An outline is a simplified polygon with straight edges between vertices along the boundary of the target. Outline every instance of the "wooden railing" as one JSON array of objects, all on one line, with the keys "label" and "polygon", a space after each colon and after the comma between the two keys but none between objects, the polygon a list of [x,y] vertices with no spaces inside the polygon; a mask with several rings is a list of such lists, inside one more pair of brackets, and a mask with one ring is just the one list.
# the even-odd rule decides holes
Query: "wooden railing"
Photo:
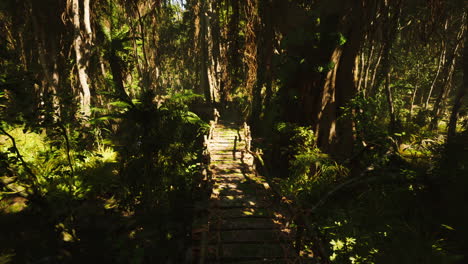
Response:
[{"label": "wooden railing", "polygon": [[[289,218],[288,222],[293,223],[296,229],[295,232],[295,248],[298,254],[303,250],[304,246],[303,242],[306,236],[310,237],[315,246],[314,252],[316,256],[320,256],[322,260],[322,263],[329,263],[326,252],[326,247],[319,237],[319,232],[316,227],[312,222],[309,215],[306,211],[310,213],[312,210],[306,210],[295,203],[285,202],[284,204],[289,214]],[[262,157],[263,153],[260,149],[251,150],[252,146],[251,145],[252,139],[250,127],[245,122],[243,126],[243,131],[245,144],[245,148],[242,152],[241,160],[244,161],[244,152],[249,153],[253,156],[254,160],[252,165],[252,169],[255,174],[259,175],[259,171],[257,169],[257,164],[263,167],[264,175],[263,175],[270,188],[279,201],[288,201],[290,200],[281,193],[280,189],[271,179],[268,172],[269,170],[267,164],[265,164]]]},{"label": "wooden railing", "polygon": [[[245,121],[242,128],[242,132],[243,136],[240,136],[240,132],[238,133],[239,135],[239,141],[244,141],[245,145],[243,150],[241,150],[241,162],[244,164],[246,164],[245,159],[246,153],[251,154],[254,158],[256,154],[256,153],[251,151],[251,144],[252,138],[251,134],[250,125],[249,127]],[[254,170],[254,162],[252,164],[248,164],[252,166],[253,166],[252,170]]]},{"label": "wooden railing", "polygon": [[[201,167],[201,171],[203,178],[201,183],[199,187],[202,189],[208,189],[211,181],[212,181],[212,172],[210,167],[211,163],[211,158],[210,141],[214,139],[214,135],[215,129],[219,119],[220,115],[217,109],[213,109],[213,120],[209,121],[209,129],[208,134],[204,135],[203,143],[203,147]],[[199,240],[200,244],[197,246],[192,245],[191,251],[186,259],[186,264],[193,263],[197,263],[201,264],[205,263],[205,258],[207,245],[207,241],[208,225],[204,225],[192,226],[192,241]]]},{"label": "wooden railing", "polygon": [[202,173],[205,177],[204,181],[205,180],[211,180],[210,163],[211,165],[211,155],[209,147],[210,143],[210,142],[214,137],[214,131],[218,122],[220,115],[217,109],[215,107],[213,110],[213,116],[214,120],[209,120],[210,127],[207,135],[204,135],[202,161]]}]

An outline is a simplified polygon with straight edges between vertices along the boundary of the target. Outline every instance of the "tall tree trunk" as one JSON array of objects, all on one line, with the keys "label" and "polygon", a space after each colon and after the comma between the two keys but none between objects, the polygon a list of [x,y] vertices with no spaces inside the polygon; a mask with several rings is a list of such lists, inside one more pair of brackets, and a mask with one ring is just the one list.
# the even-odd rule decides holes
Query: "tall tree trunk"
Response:
[{"label": "tall tree trunk", "polygon": [[367,58],[367,65],[365,70],[364,79],[363,90],[365,94],[366,95],[367,95],[369,79],[369,71],[370,71],[373,54],[374,54],[375,46],[371,40],[369,52]]},{"label": "tall tree trunk", "polygon": [[420,67],[418,63],[416,66],[417,68],[416,83],[412,93],[410,105],[410,109],[409,111],[408,118],[407,122],[410,122],[412,119],[414,107],[416,97],[418,92],[419,84],[419,75]]},{"label": "tall tree trunk", "polygon": [[[359,52],[365,36],[363,28],[366,22],[366,16],[364,10],[366,8],[361,1],[357,1],[351,8],[351,17],[349,21],[353,26],[348,28],[347,37],[347,41],[344,45],[342,55],[340,59],[336,82],[336,108],[337,114],[336,125],[337,139],[334,145],[332,154],[336,157],[341,158],[347,157],[353,150],[355,138],[354,133],[354,124],[353,120],[350,116],[354,115],[354,110],[350,113],[344,113],[343,110],[347,105],[356,95],[358,91],[359,83],[358,77],[359,71]],[[344,117],[345,114],[349,114],[349,117]]]},{"label": "tall tree trunk", "polygon": [[92,39],[92,33],[90,17],[90,0],[84,0],[83,5],[83,21],[85,29],[86,35],[87,35],[86,39],[87,43],[90,43]]},{"label": "tall tree trunk", "polygon": [[81,88],[81,107],[83,112],[85,116],[90,116],[91,112],[90,110],[91,102],[91,94],[88,82],[88,76],[86,72],[86,61],[90,56],[88,48],[87,50],[86,48],[83,55],[82,51],[83,45],[83,41],[81,35],[81,29],[79,4],[79,0],[72,0],[72,9],[74,32],[74,47],[76,59],[76,64],[78,73],[78,77]]},{"label": "tall tree trunk", "polygon": [[147,53],[146,36],[144,22],[141,15],[140,9],[138,5],[138,2],[134,2],[135,7],[134,8],[136,11],[138,18],[139,32],[140,30],[142,48],[143,62],[143,69],[141,69],[141,82],[142,90],[144,91],[149,90],[152,84],[150,70],[149,62]]},{"label": "tall tree trunk", "polygon": [[333,52],[331,56],[330,62],[336,66],[332,70],[328,72],[324,80],[323,89],[319,100],[319,110],[316,117],[315,133],[317,134],[317,144],[324,152],[332,152],[331,146],[336,142],[336,117],[337,113],[336,104],[336,84],[338,67],[343,52],[342,47],[338,47]]},{"label": "tall tree trunk", "polygon": [[[38,18],[34,15],[32,15],[32,22],[34,30],[35,40],[37,44],[37,51],[40,65],[42,69],[44,75],[46,86],[40,96],[41,96],[40,100],[44,102],[50,101],[50,106],[52,111],[47,113],[53,113],[58,116],[50,117],[48,118],[55,119],[60,115],[60,103],[57,94],[59,86],[59,75],[57,69],[57,65],[54,51],[54,56],[50,56],[49,52],[47,50],[46,38],[43,25],[39,25]],[[52,95],[51,101],[47,96],[48,95]]]},{"label": "tall tree trunk", "polygon": [[360,54],[357,59],[357,62],[359,66],[358,69],[360,69],[356,72],[358,81],[357,88],[358,91],[362,91],[364,75],[365,73],[365,53],[363,49],[360,53]]},{"label": "tall tree trunk", "polygon": [[446,100],[451,88],[453,76],[455,71],[455,67],[458,56],[459,51],[463,38],[465,29],[464,24],[465,19],[464,17],[460,30],[457,35],[457,41],[451,53],[444,66],[444,82],[435,102],[432,112],[432,118],[431,123],[429,127],[432,130],[437,130],[439,121],[443,114],[445,110],[445,106]]},{"label": "tall tree trunk", "polygon": [[370,84],[368,85],[368,89],[366,93],[366,95],[371,96],[369,97],[374,97],[375,93],[374,92],[375,83],[377,76],[378,71],[379,73],[379,68],[382,61],[383,53],[384,49],[384,45],[382,45],[379,50],[377,57],[377,60],[374,67],[372,71],[372,79],[370,80]]},{"label": "tall tree trunk", "polygon": [[219,95],[220,91],[222,66],[221,65],[221,31],[220,10],[221,2],[215,1],[211,2],[210,9],[211,18],[210,23],[210,52],[211,50],[209,57],[211,62],[210,65],[210,74],[212,94],[212,98],[213,102],[219,101]]},{"label": "tall tree trunk", "polygon": [[[401,10],[401,0],[395,2],[393,7],[390,2],[386,2],[385,13],[384,17],[385,17],[384,25],[381,29],[383,37],[383,45],[382,64],[381,73],[377,77],[376,84],[372,87],[371,97],[375,97],[378,93],[381,85],[386,78],[390,70],[391,63],[390,58],[391,51],[394,43],[396,39],[398,31],[398,22],[400,18]],[[391,13],[392,8],[396,10],[394,14]]]},{"label": "tall tree trunk", "polygon": [[[345,116],[343,109],[357,93],[357,67],[356,63],[364,36],[364,29],[369,22],[366,18],[364,5],[365,1],[346,2],[338,10],[334,9],[336,2],[328,2],[324,1],[319,8],[328,11],[322,13],[321,21],[323,21],[317,29],[321,32],[342,32],[347,41],[342,45],[331,44],[329,39],[323,38],[319,44],[319,53],[307,47],[310,43],[300,46],[296,43],[282,48],[287,50],[288,56],[294,58],[303,58],[304,63],[323,65],[333,65],[333,68],[325,72],[313,71],[307,65],[288,75],[280,88],[279,93],[280,104],[284,106],[282,110],[282,119],[287,122],[295,123],[299,125],[312,127],[317,137],[317,146],[325,152],[330,154],[339,159],[344,159],[353,151],[354,141],[354,124],[351,118]],[[279,29],[286,34],[298,27],[298,19],[301,26],[310,26],[304,22],[310,19],[298,5],[296,10],[289,10],[290,14],[285,22],[280,25]],[[300,63],[293,60],[294,63]]]},{"label": "tall tree trunk", "polygon": [[445,42],[443,40],[441,48],[441,53],[438,60],[438,64],[435,77],[434,78],[431,85],[424,107],[426,109],[428,108],[430,99],[432,95],[432,93],[437,81],[441,70],[445,60],[446,52]]},{"label": "tall tree trunk", "polygon": [[459,89],[454,100],[453,106],[448,126],[447,141],[448,144],[452,144],[456,135],[456,130],[458,115],[463,103],[464,98],[468,92],[468,35],[466,32],[468,26],[465,21],[465,39],[464,43],[463,64],[462,62],[463,68],[463,82],[459,88]]},{"label": "tall tree trunk", "polygon": [[239,84],[238,77],[239,77],[240,61],[240,56],[239,52],[240,48],[239,38],[238,33],[239,35],[240,9],[240,1],[236,0],[228,0],[230,6],[232,11],[229,18],[227,38],[228,42],[228,52],[228,61],[227,70],[229,73],[229,77],[226,82],[223,90],[221,94],[222,100],[224,102],[229,101],[232,90],[237,88]]},{"label": "tall tree trunk", "polygon": [[124,79],[122,73],[122,69],[120,60],[116,53],[112,50],[110,55],[109,56],[109,64],[111,71],[117,95],[119,98],[121,100],[131,104],[132,102],[124,87]]},{"label": "tall tree trunk", "polygon": [[209,76],[208,59],[209,61],[208,50],[207,36],[208,30],[208,18],[206,14],[207,6],[206,0],[201,0],[200,3],[199,17],[200,19],[200,35],[199,39],[200,43],[199,48],[200,46],[200,91],[203,91],[206,101],[210,103],[212,102],[211,88],[210,83]]},{"label": "tall tree trunk", "polygon": [[[250,123],[252,126],[254,132],[258,131],[260,123],[260,117],[264,108],[268,108],[272,94],[272,71],[271,67],[273,52],[274,31],[271,16],[273,11],[272,6],[273,4],[271,0],[267,0],[258,2],[259,21],[257,21],[260,27],[258,31],[263,34],[258,34],[257,47],[256,47],[258,56],[257,77],[253,92],[252,111],[250,119]],[[262,91],[265,87],[265,98],[263,98]]]},{"label": "tall tree trunk", "polygon": [[246,84],[246,93],[251,99],[253,90],[257,77],[257,38],[256,29],[258,22],[258,14],[257,10],[258,8],[258,4],[257,0],[247,0],[246,5],[246,19],[247,17],[246,25],[245,56],[245,62],[247,67]]},{"label": "tall tree trunk", "polygon": [[392,135],[396,130],[396,119],[394,106],[392,92],[390,85],[390,76],[391,74],[390,69],[387,73],[385,80],[385,92],[389,109],[389,115],[390,117],[389,130]]}]

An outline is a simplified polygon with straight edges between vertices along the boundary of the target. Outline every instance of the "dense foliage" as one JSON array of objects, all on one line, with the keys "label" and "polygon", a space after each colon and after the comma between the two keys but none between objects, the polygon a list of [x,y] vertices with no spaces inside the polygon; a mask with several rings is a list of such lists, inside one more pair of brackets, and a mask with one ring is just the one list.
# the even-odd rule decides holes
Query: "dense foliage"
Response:
[{"label": "dense foliage", "polygon": [[468,258],[468,203],[466,193],[468,152],[467,3],[461,0],[355,0],[351,1],[329,0],[189,0],[185,1],[113,0],[1,0],[0,9],[0,263],[79,263],[86,261],[109,263],[183,263],[189,250],[194,206],[201,193],[203,136],[208,130],[214,107],[220,110],[222,118],[251,124],[255,138],[253,143],[259,172],[265,175],[295,213],[290,223],[300,231],[295,245],[301,254],[313,254],[320,263],[465,263]]}]

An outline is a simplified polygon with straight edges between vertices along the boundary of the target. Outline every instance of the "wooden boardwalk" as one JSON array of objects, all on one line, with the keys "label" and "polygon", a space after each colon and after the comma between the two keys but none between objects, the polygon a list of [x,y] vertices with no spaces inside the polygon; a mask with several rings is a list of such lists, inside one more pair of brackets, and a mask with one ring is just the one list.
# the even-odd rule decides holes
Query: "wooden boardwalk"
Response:
[{"label": "wooden boardwalk", "polygon": [[211,195],[206,204],[207,208],[206,224],[202,235],[198,235],[199,245],[192,263],[314,263],[299,258],[293,246],[294,235],[288,225],[284,211],[275,200],[272,192],[264,179],[252,173],[253,156],[246,150],[246,144],[251,144],[244,137],[250,138],[248,134],[240,133],[233,125],[225,124],[217,124],[212,133],[212,138],[208,139],[207,146],[211,160],[210,165],[212,189]]}]

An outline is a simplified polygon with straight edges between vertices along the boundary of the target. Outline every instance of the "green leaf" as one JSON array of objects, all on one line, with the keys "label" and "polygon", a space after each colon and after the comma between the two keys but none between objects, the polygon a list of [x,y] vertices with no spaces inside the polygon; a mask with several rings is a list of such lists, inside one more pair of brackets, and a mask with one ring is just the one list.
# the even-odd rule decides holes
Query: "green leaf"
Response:
[{"label": "green leaf", "polygon": [[127,108],[131,106],[128,102],[120,101],[115,101],[110,103],[109,104],[109,105],[114,106],[120,108]]},{"label": "green leaf", "polygon": [[441,224],[441,226],[449,230],[454,231],[456,230],[454,228],[450,226],[445,224]]}]

